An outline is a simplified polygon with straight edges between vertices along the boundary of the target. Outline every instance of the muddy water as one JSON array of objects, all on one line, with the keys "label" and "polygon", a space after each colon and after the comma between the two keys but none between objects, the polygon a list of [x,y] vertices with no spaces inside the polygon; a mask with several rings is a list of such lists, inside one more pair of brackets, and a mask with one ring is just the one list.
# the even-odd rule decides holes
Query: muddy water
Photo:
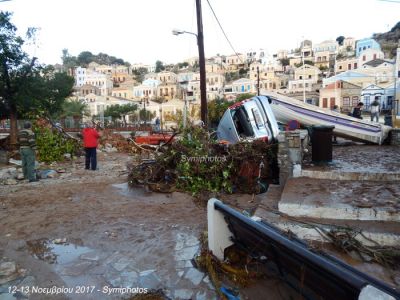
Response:
[{"label": "muddy water", "polygon": [[[6,238],[0,241],[0,254],[10,260],[16,262],[19,274],[18,278],[0,285],[0,299],[13,299],[7,288],[14,286],[19,287],[30,287],[29,299],[120,299],[129,292],[142,292],[146,289],[163,289],[166,295],[172,299],[215,299],[215,293],[209,279],[205,274],[193,267],[191,261],[199,249],[199,237],[205,229],[206,218],[204,209],[196,206],[189,196],[178,193],[168,195],[148,193],[142,189],[128,189],[127,183],[97,183],[93,184],[67,185],[54,189],[38,186],[15,192],[4,201],[5,209],[0,212],[0,227],[5,228]],[[54,287],[64,288],[64,294],[54,295],[32,293],[32,288]],[[13,294],[22,297],[26,289]],[[130,288],[130,290],[112,289],[119,287]]]}]

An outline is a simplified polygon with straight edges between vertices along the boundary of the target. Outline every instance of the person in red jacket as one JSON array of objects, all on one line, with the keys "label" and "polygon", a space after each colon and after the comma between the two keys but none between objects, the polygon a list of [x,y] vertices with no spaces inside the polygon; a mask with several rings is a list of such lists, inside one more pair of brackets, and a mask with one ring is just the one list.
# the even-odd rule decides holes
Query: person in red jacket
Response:
[{"label": "person in red jacket", "polygon": [[88,124],[87,123],[86,128],[84,128],[82,132],[84,148],[85,148],[85,169],[87,169],[96,170],[97,166],[97,157],[96,152],[98,144],[98,141],[100,137],[100,133],[96,130],[94,126],[89,126],[92,124]]}]

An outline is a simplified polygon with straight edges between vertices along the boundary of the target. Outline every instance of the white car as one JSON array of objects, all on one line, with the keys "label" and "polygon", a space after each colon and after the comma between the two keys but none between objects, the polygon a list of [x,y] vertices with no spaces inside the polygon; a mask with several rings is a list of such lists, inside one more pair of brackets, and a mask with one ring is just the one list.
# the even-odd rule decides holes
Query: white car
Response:
[{"label": "white car", "polygon": [[247,140],[262,139],[270,143],[276,140],[279,133],[279,127],[270,106],[270,101],[268,97],[264,96],[257,96],[244,100],[234,104],[227,109],[218,125],[217,132],[218,141],[224,141],[233,144],[242,141]]}]

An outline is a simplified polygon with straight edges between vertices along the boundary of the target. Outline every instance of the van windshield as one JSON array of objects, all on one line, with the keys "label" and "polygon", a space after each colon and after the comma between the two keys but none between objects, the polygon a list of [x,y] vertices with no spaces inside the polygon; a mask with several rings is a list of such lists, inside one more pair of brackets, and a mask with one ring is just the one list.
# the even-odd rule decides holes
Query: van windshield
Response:
[{"label": "van windshield", "polygon": [[240,137],[252,137],[254,136],[254,132],[250,122],[250,120],[246,111],[243,106],[242,106],[233,111],[233,113],[232,118],[235,125],[237,132]]}]

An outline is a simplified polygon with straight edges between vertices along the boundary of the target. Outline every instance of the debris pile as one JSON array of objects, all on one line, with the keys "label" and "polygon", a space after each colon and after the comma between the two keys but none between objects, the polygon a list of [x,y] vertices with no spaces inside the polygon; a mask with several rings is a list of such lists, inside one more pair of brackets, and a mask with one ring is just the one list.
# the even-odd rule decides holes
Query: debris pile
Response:
[{"label": "debris pile", "polygon": [[[320,227],[315,226],[315,228],[323,238],[330,242],[336,249],[343,251],[348,254],[354,253],[364,262],[375,262],[387,268],[393,268],[400,265],[400,247],[392,247],[382,246],[377,242],[367,237],[359,230],[354,230],[354,229],[345,227],[341,228],[336,228],[335,230],[327,231]],[[358,235],[372,243],[374,246],[367,246],[361,242],[357,237]]]},{"label": "debris pile", "polygon": [[105,151],[106,152],[115,152],[117,151],[125,153],[136,153],[136,148],[133,146],[131,141],[120,134],[114,133],[110,130],[106,128],[103,132],[103,135],[100,141],[101,149]]},{"label": "debris pile", "polygon": [[244,142],[231,145],[223,145],[212,139],[203,128],[189,128],[182,134],[182,138],[170,144],[164,146],[154,153],[154,159],[144,160],[141,164],[130,167],[128,179],[131,186],[144,185],[154,191],[167,192],[178,190],[189,192],[193,195],[198,195],[201,191],[235,193],[233,192],[254,193],[264,192],[267,188],[268,183],[278,177],[277,156],[277,144],[268,144],[263,141]]},{"label": "debris pile", "polygon": [[[202,247],[200,254],[194,260],[198,268],[199,268],[208,274],[213,284],[220,299],[239,299],[237,287],[247,287],[256,279],[261,278],[266,276],[259,261],[251,257],[248,253],[233,245],[226,249],[226,259],[223,261],[218,260],[208,249],[207,244],[207,232],[202,237],[201,241]],[[234,286],[233,288],[228,286]]]}]

